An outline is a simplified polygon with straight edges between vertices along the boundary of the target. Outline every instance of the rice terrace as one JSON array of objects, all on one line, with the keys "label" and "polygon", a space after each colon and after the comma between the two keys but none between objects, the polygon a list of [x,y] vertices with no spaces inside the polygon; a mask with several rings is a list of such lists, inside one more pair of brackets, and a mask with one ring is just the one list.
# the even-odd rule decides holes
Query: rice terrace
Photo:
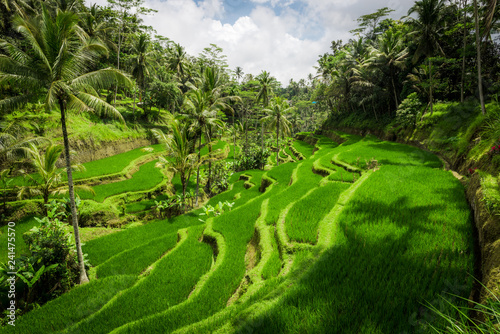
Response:
[{"label": "rice terrace", "polygon": [[[500,105],[500,71],[499,14],[497,2],[425,0],[403,2],[395,9],[385,7],[358,15],[359,8],[303,2],[212,2],[205,1],[165,2],[117,0],[94,4],[81,1],[1,1],[0,54],[0,333],[383,333],[500,333]],[[276,62],[268,60],[277,77],[262,69],[255,75],[232,63],[236,58],[253,68],[268,51],[258,38],[281,31],[278,25],[293,17],[297,26],[316,10],[324,15],[350,10],[355,17],[347,40],[334,39],[311,67],[315,72],[296,82]],[[171,26],[172,36],[159,24],[183,16],[176,8],[204,11],[201,28],[209,19],[235,34],[251,24],[261,57],[245,60],[212,43],[194,57],[175,39],[184,36]],[[208,35],[224,44],[237,38],[221,39],[213,32]],[[223,7],[218,16],[210,14],[215,5]],[[253,54],[242,40],[237,48]],[[258,34],[272,20],[274,29]],[[296,44],[308,40],[294,36]]]}]

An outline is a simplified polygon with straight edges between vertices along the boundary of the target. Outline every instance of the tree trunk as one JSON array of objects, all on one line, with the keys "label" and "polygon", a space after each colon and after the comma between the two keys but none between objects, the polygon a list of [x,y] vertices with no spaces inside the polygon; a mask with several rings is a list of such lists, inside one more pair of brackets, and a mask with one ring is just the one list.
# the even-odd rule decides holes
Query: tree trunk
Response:
[{"label": "tree trunk", "polygon": [[279,117],[278,115],[277,122],[276,132],[277,140],[277,166],[279,166],[279,150],[280,152],[279,143]]},{"label": "tree trunk", "polygon": [[186,178],[184,174],[181,174],[182,194],[183,192],[183,212],[186,212],[186,202],[185,198],[186,190]]},{"label": "tree trunk", "polygon": [[134,120],[135,122],[137,118],[136,117],[136,91],[134,88],[133,97],[133,114]]},{"label": "tree trunk", "polygon": [[397,96],[396,87],[395,88],[394,78],[392,74],[392,70],[391,72],[391,80],[393,88],[393,94],[394,94],[396,110],[398,109],[399,104]]},{"label": "tree trunk", "polygon": [[200,171],[201,153],[201,148],[202,138],[200,134],[199,144],[198,161],[197,173],[196,192],[196,197],[195,206],[198,206],[199,192],[199,185]]},{"label": "tree trunk", "polygon": [[49,196],[48,190],[46,191],[44,191],[43,198],[44,203],[43,208],[44,206],[43,211],[45,216],[48,216],[48,206],[47,208]]},{"label": "tree trunk", "polygon": [[[121,46],[121,42],[122,36],[121,38],[123,26],[124,14],[122,10],[122,22],[119,30],[118,37],[118,43],[117,62],[117,68],[119,71],[120,67],[120,58]],[[116,105],[116,100],[118,85],[115,86],[114,99],[114,105]]]},{"label": "tree trunk", "polygon": [[428,58],[429,70],[429,80],[430,78],[429,87],[429,94],[430,112],[431,117],[433,114],[433,93],[432,74],[432,65],[430,57]]},{"label": "tree trunk", "polygon": [[210,194],[211,184],[211,174],[212,164],[211,160],[212,146],[210,142],[208,143],[209,153],[209,169],[208,174],[207,183],[205,187],[207,191],[208,194]]},{"label": "tree trunk", "polygon": [[463,8],[464,12],[464,17],[463,22],[464,26],[463,35],[463,49],[462,64],[461,85],[461,101],[463,104],[464,100],[464,93],[465,73],[466,58],[466,54],[467,38],[466,40],[467,34],[467,27],[466,29],[467,19],[466,10],[467,4],[467,0],[465,0]]},{"label": "tree trunk", "polygon": [[77,211],[76,208],[73,183],[69,147],[69,143],[66,125],[65,104],[63,100],[59,98],[59,103],[61,114],[61,123],[63,135],[64,151],[68,181],[68,186],[72,219],[72,223],[74,231],[74,235],[76,247],[78,261],[80,272],[80,284],[87,283],[89,280],[86,273],[85,268],[83,254],[81,246],[81,242],[79,232]]},{"label": "tree trunk", "polygon": [[482,114],[484,115],[486,114],[484,98],[483,91],[482,83],[481,64],[481,43],[479,31],[479,20],[478,15],[477,0],[474,0],[474,5],[475,27],[476,46],[477,52],[477,59],[478,81],[478,88]]}]

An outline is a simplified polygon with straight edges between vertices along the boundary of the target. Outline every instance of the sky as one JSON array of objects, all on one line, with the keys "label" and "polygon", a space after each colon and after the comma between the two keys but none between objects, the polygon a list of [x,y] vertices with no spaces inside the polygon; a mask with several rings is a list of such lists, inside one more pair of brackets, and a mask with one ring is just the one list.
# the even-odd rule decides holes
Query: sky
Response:
[{"label": "sky", "polygon": [[[159,12],[144,18],[145,24],[152,26],[158,34],[164,36],[185,47],[190,55],[196,56],[212,43],[223,49],[230,69],[233,70],[238,66],[242,68],[244,73],[256,75],[266,70],[286,87],[292,78],[296,81],[307,78],[309,73],[316,75],[315,66],[320,55],[328,52],[332,41],[340,39],[346,42],[353,36],[348,32],[357,27],[356,19],[362,15],[373,13],[378,9],[388,7],[395,10],[389,17],[398,19],[405,15],[416,0],[240,0],[145,0],[145,7],[156,9]],[[87,4],[94,3],[107,6],[107,0],[87,0]]]}]

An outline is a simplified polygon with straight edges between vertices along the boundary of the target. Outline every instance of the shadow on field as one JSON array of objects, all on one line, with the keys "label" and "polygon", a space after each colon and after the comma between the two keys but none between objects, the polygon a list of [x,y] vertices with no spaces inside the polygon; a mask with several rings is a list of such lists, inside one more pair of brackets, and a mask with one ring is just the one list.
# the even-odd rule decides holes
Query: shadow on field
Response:
[{"label": "shadow on field", "polygon": [[441,296],[457,304],[459,299],[448,294],[453,294],[467,297],[470,291],[472,268],[469,224],[457,223],[441,213],[454,206],[461,208],[464,204],[464,195],[449,195],[450,189],[445,188],[429,191],[438,204],[412,205],[408,196],[401,196],[390,204],[380,199],[355,198],[341,215],[340,222],[341,235],[338,244],[324,253],[282,301],[268,313],[244,327],[246,333],[429,333],[428,322],[435,324],[441,320],[425,306],[428,302],[443,312],[446,307]]},{"label": "shadow on field", "polygon": [[434,155],[414,147],[400,144],[399,143],[383,142],[376,142],[366,145],[366,147],[372,149],[376,152],[378,151],[383,152],[391,152],[397,154],[397,156],[392,155],[391,157],[383,158],[377,157],[375,152],[375,158],[383,165],[417,166],[417,165],[435,168],[441,168],[443,163]]}]

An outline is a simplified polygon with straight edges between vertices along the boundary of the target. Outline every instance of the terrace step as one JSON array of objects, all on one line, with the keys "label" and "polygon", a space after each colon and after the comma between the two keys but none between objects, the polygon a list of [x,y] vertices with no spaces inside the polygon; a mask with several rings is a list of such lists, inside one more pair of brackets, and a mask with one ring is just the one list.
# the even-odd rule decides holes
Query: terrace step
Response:
[{"label": "terrace step", "polygon": [[207,272],[212,264],[210,247],[198,241],[204,226],[196,226],[188,229],[179,230],[180,239],[177,246],[140,275],[140,279],[135,285],[118,295],[104,306],[101,310],[68,330],[67,333],[77,333],[82,331],[88,333],[108,333],[129,323],[151,316],[186,300],[200,276],[203,272]]}]

